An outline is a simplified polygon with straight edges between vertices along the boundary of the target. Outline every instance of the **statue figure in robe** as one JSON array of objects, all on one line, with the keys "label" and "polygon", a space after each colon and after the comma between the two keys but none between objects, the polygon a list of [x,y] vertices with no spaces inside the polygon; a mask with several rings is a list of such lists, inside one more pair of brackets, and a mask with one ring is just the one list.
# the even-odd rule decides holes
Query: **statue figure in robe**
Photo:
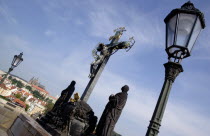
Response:
[{"label": "statue figure in robe", "polygon": [[85,102],[80,100],[79,94],[77,93],[74,94],[74,99],[70,99],[75,89],[75,86],[76,82],[72,81],[70,85],[64,90],[61,93],[61,95],[54,105],[53,109],[41,118],[36,120],[41,126],[53,136],[55,135],[59,135],[64,136],[62,135],[69,136],[88,136],[92,134],[95,128],[97,121],[97,117],[95,116],[93,111],[91,107]]},{"label": "statue figure in robe", "polygon": [[67,104],[70,99],[75,89],[75,86],[76,82],[74,81],[72,81],[68,87],[64,90],[61,92],[61,95],[58,99],[54,105],[53,109],[51,110],[54,112],[60,107],[64,104],[65,104],[66,102]]},{"label": "statue figure in robe", "polygon": [[122,92],[115,94],[117,95],[112,95],[109,97],[109,101],[106,106],[101,117],[97,126],[96,133],[97,136],[111,136],[113,132],[115,126],[118,120],[125,105],[127,100],[128,93],[129,87],[126,85],[121,88]]}]

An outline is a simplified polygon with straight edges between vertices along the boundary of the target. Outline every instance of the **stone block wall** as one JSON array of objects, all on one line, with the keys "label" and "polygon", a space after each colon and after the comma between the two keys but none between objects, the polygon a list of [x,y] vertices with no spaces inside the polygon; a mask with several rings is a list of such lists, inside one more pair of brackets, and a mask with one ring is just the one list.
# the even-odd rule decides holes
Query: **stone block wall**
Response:
[{"label": "stone block wall", "polygon": [[4,130],[5,130],[9,129],[12,124],[17,117],[20,113],[15,111],[3,106],[4,105],[0,105],[0,128]]},{"label": "stone block wall", "polygon": [[24,114],[20,114],[16,119],[10,128],[7,132],[8,136],[51,136],[48,132],[41,127],[38,123],[27,115]]}]

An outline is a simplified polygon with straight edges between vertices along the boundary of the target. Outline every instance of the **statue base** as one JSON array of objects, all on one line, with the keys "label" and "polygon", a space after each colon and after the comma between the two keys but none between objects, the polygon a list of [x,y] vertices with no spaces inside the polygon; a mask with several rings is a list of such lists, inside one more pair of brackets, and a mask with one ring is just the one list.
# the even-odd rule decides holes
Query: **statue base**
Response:
[{"label": "statue base", "polygon": [[60,131],[55,128],[55,126],[49,124],[51,123],[48,123],[49,121],[50,120],[54,117],[52,116],[56,116],[52,113],[54,112],[48,112],[45,116],[40,119],[36,119],[36,120],[39,124],[40,125],[49,133],[53,136],[65,136],[68,134],[64,132],[62,132]]}]

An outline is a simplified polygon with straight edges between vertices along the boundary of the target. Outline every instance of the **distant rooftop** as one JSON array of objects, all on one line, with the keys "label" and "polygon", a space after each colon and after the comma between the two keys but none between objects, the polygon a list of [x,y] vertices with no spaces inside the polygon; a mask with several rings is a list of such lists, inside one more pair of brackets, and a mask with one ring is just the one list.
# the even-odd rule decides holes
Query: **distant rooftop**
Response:
[{"label": "distant rooftop", "polygon": [[32,84],[32,88],[33,87],[38,90],[47,94],[49,94],[49,92],[37,86]]}]

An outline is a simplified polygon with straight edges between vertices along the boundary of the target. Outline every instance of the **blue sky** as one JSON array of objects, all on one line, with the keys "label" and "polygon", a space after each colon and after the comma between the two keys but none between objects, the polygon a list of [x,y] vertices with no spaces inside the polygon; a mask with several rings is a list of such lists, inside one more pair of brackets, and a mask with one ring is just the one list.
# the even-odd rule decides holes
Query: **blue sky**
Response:
[{"label": "blue sky", "polygon": [[[167,56],[165,52],[165,24],[163,20],[172,9],[181,7],[186,1],[182,0],[149,0],[145,1],[141,0],[108,0],[104,1],[98,0],[12,0],[0,0],[0,69],[5,71],[9,68],[14,55],[23,52],[24,60],[12,73],[28,80],[34,76],[39,78],[41,82],[53,96],[60,95],[60,93],[73,79],[77,82],[76,87],[76,91],[82,94],[89,80],[89,67],[93,59],[91,55],[92,49],[100,42],[109,43],[108,38],[114,34],[113,30],[124,25],[127,30],[123,35],[121,40],[126,40],[133,35],[137,44],[128,52],[122,50],[113,55],[109,61],[98,82],[88,102],[92,107],[99,118],[110,94],[114,94],[120,91],[121,86],[127,83],[130,87],[129,97],[125,108],[117,124],[115,130],[125,136],[140,136],[145,134],[164,80],[164,69],[163,64],[167,62]],[[209,115],[210,111],[209,105],[210,87],[210,45],[209,23],[210,17],[210,1],[206,0],[201,1],[197,0],[192,0],[196,7],[205,13],[206,27],[201,33],[197,41],[190,57],[183,60],[182,65],[185,71],[179,75],[173,85],[160,130],[160,136],[208,136],[210,132],[210,119]]]}]

